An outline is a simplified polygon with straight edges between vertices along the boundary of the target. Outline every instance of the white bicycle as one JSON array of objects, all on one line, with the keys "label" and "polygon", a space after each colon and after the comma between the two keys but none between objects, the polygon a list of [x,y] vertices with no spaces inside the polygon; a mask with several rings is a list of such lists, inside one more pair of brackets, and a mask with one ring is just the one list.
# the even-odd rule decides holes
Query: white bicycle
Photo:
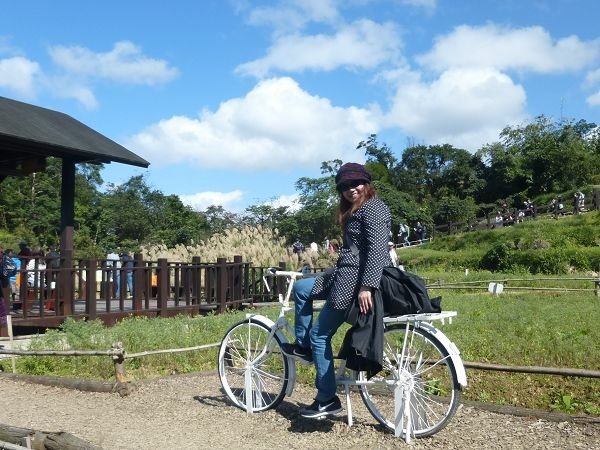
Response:
[{"label": "white bicycle", "polygon": [[[432,322],[450,320],[457,312],[450,311],[441,313],[408,315],[384,318],[384,342],[383,371],[368,380],[366,373],[348,370],[343,360],[336,371],[337,384],[345,389],[348,425],[352,425],[351,387],[355,386],[368,410],[378,422],[398,436],[409,442],[412,437],[420,438],[432,435],[444,428],[457,410],[460,400],[461,388],[467,385],[466,373],[458,349]],[[234,405],[250,413],[264,411],[278,406],[285,396],[293,392],[296,379],[295,360],[282,352],[281,344],[294,340],[294,330],[285,316],[292,308],[289,303],[294,282],[303,275],[299,272],[283,271],[271,268],[266,276],[286,278],[288,284],[286,295],[279,294],[281,309],[277,322],[259,314],[248,314],[246,319],[232,326],[223,338],[219,348],[218,363],[219,378],[225,392]]]}]

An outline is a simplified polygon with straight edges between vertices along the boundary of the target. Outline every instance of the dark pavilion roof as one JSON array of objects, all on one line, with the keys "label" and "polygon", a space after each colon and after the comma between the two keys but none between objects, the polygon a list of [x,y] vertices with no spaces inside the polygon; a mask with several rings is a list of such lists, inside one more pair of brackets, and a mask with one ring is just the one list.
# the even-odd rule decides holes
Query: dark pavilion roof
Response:
[{"label": "dark pavilion roof", "polygon": [[142,167],[148,167],[150,163],[122,146],[68,115],[63,113],[6,98],[0,96],[0,180],[3,175],[22,175],[42,169],[45,165],[45,158],[50,156],[70,159],[76,163],[106,163],[115,162]]}]

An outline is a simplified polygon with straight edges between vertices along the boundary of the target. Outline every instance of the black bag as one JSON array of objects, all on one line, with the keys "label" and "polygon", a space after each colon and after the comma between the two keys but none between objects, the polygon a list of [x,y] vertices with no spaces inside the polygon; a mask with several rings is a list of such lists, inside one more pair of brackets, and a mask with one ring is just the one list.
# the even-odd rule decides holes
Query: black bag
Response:
[{"label": "black bag", "polygon": [[12,258],[7,255],[8,254],[3,254],[2,259],[2,274],[5,278],[9,278],[16,275],[17,271],[17,267]]},{"label": "black bag", "polygon": [[441,312],[441,297],[437,297],[430,299],[427,290],[424,280],[416,275],[402,270],[395,267],[384,267],[380,285],[380,290],[382,295],[385,315],[398,315],[428,313],[437,313]]},{"label": "black bag", "polygon": [[[416,275],[405,271],[397,267],[389,266],[383,268],[379,289],[382,295],[384,310],[385,315],[399,315],[429,313],[437,313],[441,312],[441,297],[436,297],[430,300],[424,280]],[[344,234],[344,245],[348,247],[356,257],[359,255],[359,250],[355,244]],[[347,314],[346,321],[350,323],[349,319]]]}]

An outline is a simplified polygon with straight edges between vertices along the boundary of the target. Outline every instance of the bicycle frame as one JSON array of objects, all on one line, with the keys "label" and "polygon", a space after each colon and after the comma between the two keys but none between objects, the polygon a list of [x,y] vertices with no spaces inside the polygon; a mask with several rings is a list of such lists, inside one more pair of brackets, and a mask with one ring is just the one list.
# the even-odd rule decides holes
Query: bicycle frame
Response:
[{"label": "bicycle frame", "polygon": [[[458,383],[462,386],[467,385],[466,373],[458,349],[432,322],[438,320],[443,323],[457,315],[453,310],[440,313],[408,315],[384,318],[384,327],[394,324],[406,324],[404,342],[399,361],[392,361],[384,354],[384,362],[391,371],[393,378],[386,380],[357,380],[353,372],[349,374],[346,369],[346,362],[342,361],[336,373],[336,384],[344,387],[346,399],[348,427],[353,425],[352,405],[350,395],[351,386],[378,385],[384,383],[394,389],[395,426],[395,435],[404,437],[407,444],[411,439],[411,433],[405,430],[412,430],[411,402],[413,377],[407,369],[410,364],[416,364],[420,367],[427,364],[420,355],[417,361],[412,360],[407,351],[412,342],[412,330],[420,328],[435,336],[447,351],[447,357],[432,364],[430,368],[425,369],[424,373],[441,363],[447,358],[451,359],[455,369]],[[303,273],[277,270],[273,267],[267,277],[285,277],[288,283],[286,294],[279,294],[280,311],[276,322],[260,314],[246,314],[247,320],[261,323],[270,330],[263,349],[253,360],[248,362],[248,367],[256,365],[273,352],[274,335],[283,343],[288,343],[286,331],[293,336],[295,331],[284,315],[292,310],[289,302],[295,280],[303,277]],[[248,413],[254,412],[253,397],[251,393],[253,388],[249,370],[245,373],[246,409]],[[286,395],[291,395],[295,387],[296,375],[296,367],[294,358],[288,357],[289,374]],[[262,278],[269,291],[265,277]]]}]

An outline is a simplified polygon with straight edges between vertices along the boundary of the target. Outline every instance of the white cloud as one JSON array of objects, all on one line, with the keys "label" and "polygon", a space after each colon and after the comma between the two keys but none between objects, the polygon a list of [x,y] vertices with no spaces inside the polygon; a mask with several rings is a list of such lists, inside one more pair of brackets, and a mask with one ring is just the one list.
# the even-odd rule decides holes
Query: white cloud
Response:
[{"label": "white cloud", "polygon": [[[600,81],[600,69],[596,69],[587,73],[585,80],[585,84],[589,87],[596,86]],[[600,91],[599,91],[587,97],[586,100],[587,104],[592,107],[600,106]]]},{"label": "white cloud", "polygon": [[593,107],[598,106],[600,106],[600,91],[599,91],[594,94],[586,98],[586,101],[588,105]]},{"label": "white cloud", "polygon": [[28,98],[34,98],[37,90],[37,79],[40,74],[40,69],[39,64],[21,56],[0,59],[0,86],[14,92],[19,95]]},{"label": "white cloud", "polygon": [[16,56],[20,54],[20,50],[12,44],[12,36],[0,35],[0,54]]},{"label": "white cloud", "polygon": [[356,143],[369,134],[378,132],[380,114],[377,109],[370,110],[353,107],[344,108],[333,106],[328,99],[313,96],[302,90],[294,80],[286,77],[265,80],[256,85],[245,97],[231,99],[222,103],[215,112],[204,111],[199,118],[177,116],[163,120],[146,128],[126,142],[127,147],[149,160],[153,165],[185,163],[205,168],[250,169],[276,169],[297,166],[313,167],[325,160],[339,158],[345,160],[362,159],[363,155],[356,151]]},{"label": "white cloud", "polygon": [[549,33],[539,26],[516,29],[505,28],[492,24],[483,26],[475,27],[464,25],[456,27],[450,34],[438,38],[432,50],[418,57],[418,61],[425,66],[438,71],[460,67],[489,67],[501,70],[522,70],[543,73],[566,72],[576,72],[596,62],[600,56],[600,40],[582,41],[577,36],[571,36],[554,41]]},{"label": "white cloud", "polygon": [[243,192],[239,190],[228,192],[212,192],[208,191],[189,195],[179,195],[180,200],[185,204],[190,206],[195,210],[200,211],[204,210],[210,206],[221,206],[225,209],[230,211],[235,210],[236,204],[243,199]]},{"label": "white cloud", "polygon": [[84,84],[68,77],[54,77],[46,80],[45,83],[47,90],[57,97],[62,98],[67,98],[76,100],[82,104],[85,108],[90,110],[95,108],[98,106],[98,102],[92,89]]},{"label": "white cloud", "polygon": [[290,0],[282,2],[276,6],[260,7],[252,9],[249,13],[248,22],[254,25],[266,25],[271,26],[276,30],[276,34],[280,32],[301,29],[309,22],[326,23],[331,23],[339,20],[338,5],[341,0]]},{"label": "white cloud", "polygon": [[436,9],[437,5],[437,0],[400,0],[400,3],[406,5],[410,6],[423,8],[427,10],[432,11]]},{"label": "white cloud", "polygon": [[597,70],[590,71],[586,76],[586,83],[593,85],[600,83],[600,69],[595,69]]},{"label": "white cloud", "polygon": [[395,26],[389,23],[381,25],[369,20],[360,20],[337,29],[336,33],[332,35],[321,34],[309,36],[298,34],[287,35],[277,38],[265,57],[242,64],[236,68],[236,72],[261,77],[266,75],[275,70],[281,70],[291,72],[298,72],[306,70],[325,71],[334,70],[341,66],[363,69],[372,69],[383,63],[394,59],[398,56],[401,44],[398,32]]},{"label": "white cloud", "polygon": [[165,83],[172,80],[177,74],[177,69],[169,66],[167,61],[150,58],[144,55],[139,47],[128,41],[116,42],[111,51],[104,53],[97,53],[83,47],[73,46],[69,47],[63,46],[56,46],[49,49],[50,55],[54,63],[69,73],[87,77],[104,78],[127,83],[151,85]]},{"label": "white cloud", "polygon": [[497,141],[499,132],[508,125],[523,121],[526,97],[524,89],[520,85],[515,85],[509,77],[495,70],[482,68],[480,69],[455,69],[446,71],[436,80],[429,84],[421,81],[415,73],[406,73],[402,81],[397,80],[399,85],[388,118],[389,124],[399,126],[406,135],[425,141],[427,145],[447,143],[475,152],[484,144]]},{"label": "white cloud", "polygon": [[293,194],[289,195],[282,195],[270,201],[263,203],[269,205],[275,208],[284,206],[288,207],[288,210],[293,212],[300,209],[299,198],[299,194]]}]

